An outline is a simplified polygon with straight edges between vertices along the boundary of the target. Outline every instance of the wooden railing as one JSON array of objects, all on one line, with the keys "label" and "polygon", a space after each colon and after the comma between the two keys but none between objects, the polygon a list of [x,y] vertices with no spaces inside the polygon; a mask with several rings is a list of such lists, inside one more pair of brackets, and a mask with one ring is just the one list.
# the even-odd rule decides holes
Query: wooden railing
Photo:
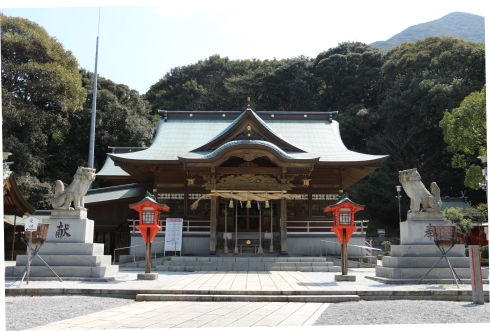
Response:
[{"label": "wooden railing", "polygon": [[[332,233],[331,228],[332,230],[333,224],[333,220],[322,221],[309,219],[311,220],[288,220],[287,227],[288,233],[316,233],[320,234],[325,233]],[[355,234],[365,235],[368,225],[369,220],[358,220],[354,222],[357,227],[357,231],[353,233]]]},{"label": "wooden railing", "polygon": [[[210,233],[210,220],[183,220],[183,233]],[[140,220],[131,220],[133,219],[127,221],[131,222],[129,226],[131,234],[135,234],[137,232],[136,227]],[[161,219],[159,224],[162,228],[161,233],[165,233],[165,227],[166,221]]]}]

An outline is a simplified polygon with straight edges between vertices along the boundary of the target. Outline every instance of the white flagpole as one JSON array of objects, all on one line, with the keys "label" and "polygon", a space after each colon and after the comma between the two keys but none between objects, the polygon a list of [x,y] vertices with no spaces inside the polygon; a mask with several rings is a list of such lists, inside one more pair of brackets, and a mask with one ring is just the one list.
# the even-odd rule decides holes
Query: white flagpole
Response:
[{"label": "white flagpole", "polygon": [[94,158],[95,138],[95,134],[96,112],[97,86],[97,73],[98,51],[99,34],[100,26],[100,6],[99,9],[99,13],[98,34],[96,44],[96,52],[95,65],[94,78],[93,91],[92,110],[91,123],[90,140],[89,153],[88,168],[94,168]]}]

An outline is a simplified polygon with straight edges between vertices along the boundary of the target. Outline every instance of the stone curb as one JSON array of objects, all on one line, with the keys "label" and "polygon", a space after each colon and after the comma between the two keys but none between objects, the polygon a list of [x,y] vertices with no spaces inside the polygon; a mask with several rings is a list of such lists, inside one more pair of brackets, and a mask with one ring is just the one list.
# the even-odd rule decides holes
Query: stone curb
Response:
[{"label": "stone curb", "polygon": [[[283,291],[242,291],[194,290],[154,290],[149,289],[145,290],[130,289],[126,290],[118,289],[51,289],[5,288],[5,295],[9,296],[28,295],[82,295],[105,296],[136,299],[138,295],[156,295],[167,296],[169,301],[171,297],[177,298],[182,297],[188,297],[187,301],[197,301],[190,296],[197,297],[203,299],[200,301],[218,301],[210,298],[219,297],[241,297],[249,299],[244,301],[254,301],[254,297],[266,296],[275,297],[279,301],[283,301],[282,297],[299,297],[310,298],[311,301],[306,300],[301,302],[326,302],[317,300],[327,296],[359,296],[361,300],[434,300],[457,301],[472,301],[472,290],[416,290],[410,291],[404,290],[364,291]],[[485,292],[485,302],[489,302],[489,293]]]},{"label": "stone curb", "polygon": [[[419,284],[420,279],[395,279],[387,278],[376,276],[365,276],[366,279],[374,280],[386,284],[395,284],[399,285],[410,284]],[[420,284],[454,284],[454,279],[428,279],[421,280]],[[467,285],[472,283],[471,279],[461,279],[462,283]],[[489,279],[483,279],[482,282],[484,284],[489,284]]]},{"label": "stone curb", "polygon": [[280,295],[201,295],[176,295],[168,294],[164,295],[156,294],[138,294],[136,297],[136,301],[190,301],[207,302],[214,301],[244,302],[308,302],[333,303],[353,301],[360,301],[360,297],[357,295]]}]

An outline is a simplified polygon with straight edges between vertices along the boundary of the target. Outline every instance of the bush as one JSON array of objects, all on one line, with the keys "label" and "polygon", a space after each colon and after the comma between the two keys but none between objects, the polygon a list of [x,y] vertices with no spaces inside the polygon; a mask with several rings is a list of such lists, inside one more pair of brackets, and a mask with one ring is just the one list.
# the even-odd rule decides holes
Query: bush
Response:
[{"label": "bush", "polygon": [[390,249],[391,243],[391,242],[386,240],[384,241],[380,244],[384,247],[385,251],[388,251]]},{"label": "bush", "polygon": [[464,237],[468,237],[470,235],[473,228],[473,223],[471,219],[466,219],[463,215],[462,208],[456,207],[452,207],[443,211],[444,218],[452,222],[456,226],[456,230],[458,234]]},{"label": "bush", "polygon": [[488,260],[489,258],[489,254],[488,245],[484,246],[481,246],[480,249],[480,255],[482,260]]}]

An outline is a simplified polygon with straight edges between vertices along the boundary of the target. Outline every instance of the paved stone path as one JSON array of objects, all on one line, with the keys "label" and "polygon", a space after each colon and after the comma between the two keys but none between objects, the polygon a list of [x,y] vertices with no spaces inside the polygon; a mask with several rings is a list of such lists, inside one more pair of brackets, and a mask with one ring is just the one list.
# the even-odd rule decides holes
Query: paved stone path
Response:
[{"label": "paved stone path", "polygon": [[165,289],[178,290],[239,290],[243,291],[258,290],[280,290],[284,291],[293,290],[307,290],[318,289],[321,285],[313,282],[307,277],[307,273],[280,271],[258,271],[254,272],[198,272],[178,280],[172,284],[165,287]]},{"label": "paved stone path", "polygon": [[207,303],[199,302],[139,302],[133,304],[107,310],[34,328],[27,330],[60,330],[85,329],[131,329],[136,328],[140,329],[147,328],[153,329],[164,328],[195,328],[210,327],[214,328],[223,327],[255,327],[260,326],[264,327],[279,326],[310,326],[314,323],[329,304],[325,303],[280,303],[276,302],[264,303],[234,302],[211,302]]},{"label": "paved stone path", "polygon": [[[125,329],[192,328],[215,327],[259,327],[274,326],[279,327],[312,326],[329,304],[325,303],[283,302],[249,302],[213,301],[209,302],[181,301],[143,301],[49,324],[28,330],[54,330]],[[456,286],[451,284],[445,285],[393,285],[383,284],[364,277],[375,273],[373,269],[353,269],[348,272],[356,275],[356,282],[334,282],[334,273],[311,273],[280,271],[231,272],[159,273],[159,278],[154,281],[136,280],[136,272],[120,271],[125,276],[119,280],[110,282],[56,281],[32,281],[27,285],[22,283],[21,288],[38,289],[42,288],[49,289],[118,289],[166,289],[178,291],[207,290],[263,291],[328,290],[340,291],[351,290],[388,291],[409,291],[418,292],[426,290],[434,290],[442,292],[449,290],[456,290]],[[460,289],[471,290],[471,285],[462,285]],[[13,281],[6,281],[7,288]],[[488,285],[484,285],[484,290],[488,292]],[[18,287],[18,282],[12,286]]]}]

